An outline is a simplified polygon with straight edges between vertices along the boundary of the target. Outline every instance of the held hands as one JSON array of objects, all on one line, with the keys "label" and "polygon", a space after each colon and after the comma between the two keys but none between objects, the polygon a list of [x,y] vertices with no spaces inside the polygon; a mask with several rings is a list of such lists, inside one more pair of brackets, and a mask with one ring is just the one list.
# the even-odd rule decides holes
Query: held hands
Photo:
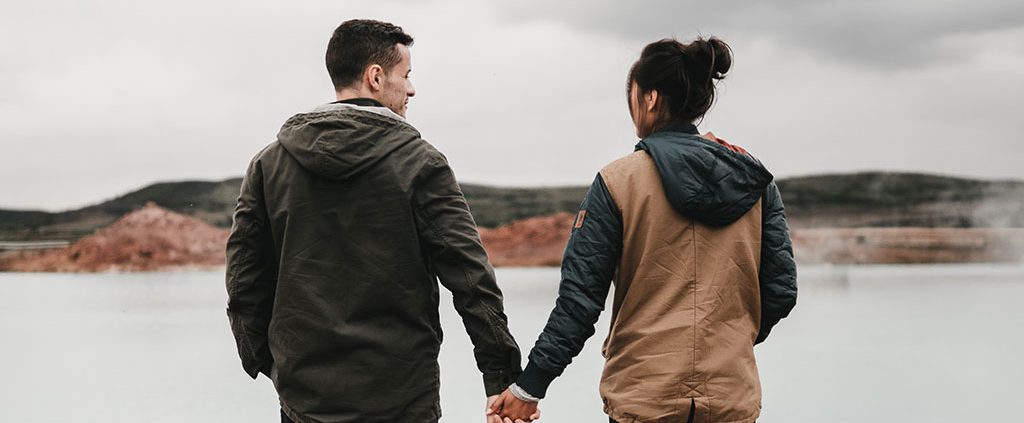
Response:
[{"label": "held hands", "polygon": [[540,418],[540,413],[538,409],[538,402],[523,401],[514,396],[508,388],[501,395],[488,397],[488,405],[486,413],[488,423],[508,423],[531,422]]},{"label": "held hands", "polygon": [[490,412],[492,406],[496,401],[500,395],[494,395],[488,397],[486,403],[485,410],[485,414],[487,417],[486,423],[503,423],[498,415]]}]

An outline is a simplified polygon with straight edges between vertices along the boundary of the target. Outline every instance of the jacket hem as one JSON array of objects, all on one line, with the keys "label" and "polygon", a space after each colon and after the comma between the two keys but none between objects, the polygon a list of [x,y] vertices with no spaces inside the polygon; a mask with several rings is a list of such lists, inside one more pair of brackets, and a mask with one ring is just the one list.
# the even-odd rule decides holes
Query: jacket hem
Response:
[{"label": "jacket hem", "polygon": [[[283,400],[279,400],[281,408],[285,415],[287,415],[289,419],[296,423],[323,423],[316,420],[312,420],[302,416],[286,405]],[[427,420],[419,421],[414,423],[438,423],[442,415],[439,404],[432,411],[431,415],[427,417]]]},{"label": "jacket hem", "polygon": [[[605,405],[603,412],[618,423],[639,423],[654,422],[657,420],[651,420],[631,414],[627,415],[618,411],[610,405]],[[757,409],[752,415],[738,420],[728,421],[717,421],[714,423],[755,423],[760,414],[760,409]],[[678,421],[686,421],[688,415],[685,413],[677,416],[680,420]]]}]

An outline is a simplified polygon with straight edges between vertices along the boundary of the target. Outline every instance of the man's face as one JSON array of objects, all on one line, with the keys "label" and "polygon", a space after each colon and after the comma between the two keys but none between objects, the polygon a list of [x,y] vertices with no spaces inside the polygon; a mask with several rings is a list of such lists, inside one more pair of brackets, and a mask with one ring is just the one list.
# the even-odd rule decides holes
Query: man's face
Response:
[{"label": "man's face", "polygon": [[407,46],[397,43],[396,48],[399,52],[401,56],[401,61],[385,73],[382,81],[379,101],[385,106],[396,113],[404,117],[406,113],[407,105],[409,98],[415,96],[415,90],[409,78],[411,70],[411,57],[410,52]]}]

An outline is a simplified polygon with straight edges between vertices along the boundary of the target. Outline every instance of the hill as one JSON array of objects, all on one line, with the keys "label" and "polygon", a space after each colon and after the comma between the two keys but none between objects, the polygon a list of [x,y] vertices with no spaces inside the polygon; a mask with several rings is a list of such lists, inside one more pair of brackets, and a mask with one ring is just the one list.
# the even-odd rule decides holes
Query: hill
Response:
[{"label": "hill", "polygon": [[41,251],[24,251],[0,255],[0,271],[45,272],[149,271],[185,267],[214,267],[223,265],[228,231],[193,218],[169,211],[150,203],[143,207],[130,212],[108,226],[80,239],[73,244],[64,248]]},{"label": "hill", "polygon": [[[235,203],[241,184],[241,177],[222,181],[192,181],[156,183],[104,202],[79,209],[61,212],[0,210],[0,241],[26,241],[55,239],[70,240],[81,238],[113,222],[123,215],[151,202],[178,213],[184,214],[222,228],[230,227]],[[585,194],[586,187],[524,188],[502,188],[468,184],[462,184],[463,189],[478,225],[492,227],[529,217],[553,214],[562,211],[574,212]]]},{"label": "hill", "polygon": [[242,178],[234,178],[218,182],[200,181],[166,182],[153,184],[101,203],[70,211],[58,212],[0,210],[0,240],[23,241],[51,239],[74,240],[92,233],[99,228],[109,225],[122,216],[151,202],[179,213],[194,217],[218,227],[230,227],[232,213]]},{"label": "hill", "polygon": [[499,188],[479,185],[463,184],[462,188],[478,225],[491,228],[532,217],[549,215],[561,212],[568,212],[574,215],[587,191],[587,187],[524,188]]},{"label": "hill", "polygon": [[923,174],[870,172],[866,173],[823,175],[783,179],[778,181],[792,226],[799,228],[897,227],[963,228],[1024,227],[1024,181],[990,181]]},{"label": "hill", "polygon": [[[887,227],[1024,227],[1024,181],[989,181],[922,174],[872,172],[868,173],[821,175],[778,180],[792,226],[797,228]],[[84,208],[62,212],[0,210],[0,241],[76,240],[114,222],[121,216],[150,202],[222,228],[229,226],[241,178],[220,181],[193,181],[157,183],[104,202]],[[575,212],[587,187],[522,188],[502,188],[464,183],[463,189],[478,225],[491,228],[530,217],[550,215],[560,212]]]},{"label": "hill", "polygon": [[569,236],[569,232],[576,215],[564,211],[551,215],[533,217],[516,221],[493,229],[485,228],[480,229],[481,239],[491,261],[496,266],[556,266],[560,264]]}]

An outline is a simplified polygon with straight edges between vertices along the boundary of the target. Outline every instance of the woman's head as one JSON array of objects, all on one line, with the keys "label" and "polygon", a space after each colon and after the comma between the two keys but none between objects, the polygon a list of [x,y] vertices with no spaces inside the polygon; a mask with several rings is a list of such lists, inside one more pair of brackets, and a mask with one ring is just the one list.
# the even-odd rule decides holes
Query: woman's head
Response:
[{"label": "woman's head", "polygon": [[647,45],[629,72],[627,87],[631,115],[639,137],[643,138],[660,128],[672,122],[694,122],[702,118],[714,102],[716,81],[724,78],[732,63],[731,47],[719,39],[712,37],[708,39],[699,38],[687,45],[673,39],[664,39]]}]

